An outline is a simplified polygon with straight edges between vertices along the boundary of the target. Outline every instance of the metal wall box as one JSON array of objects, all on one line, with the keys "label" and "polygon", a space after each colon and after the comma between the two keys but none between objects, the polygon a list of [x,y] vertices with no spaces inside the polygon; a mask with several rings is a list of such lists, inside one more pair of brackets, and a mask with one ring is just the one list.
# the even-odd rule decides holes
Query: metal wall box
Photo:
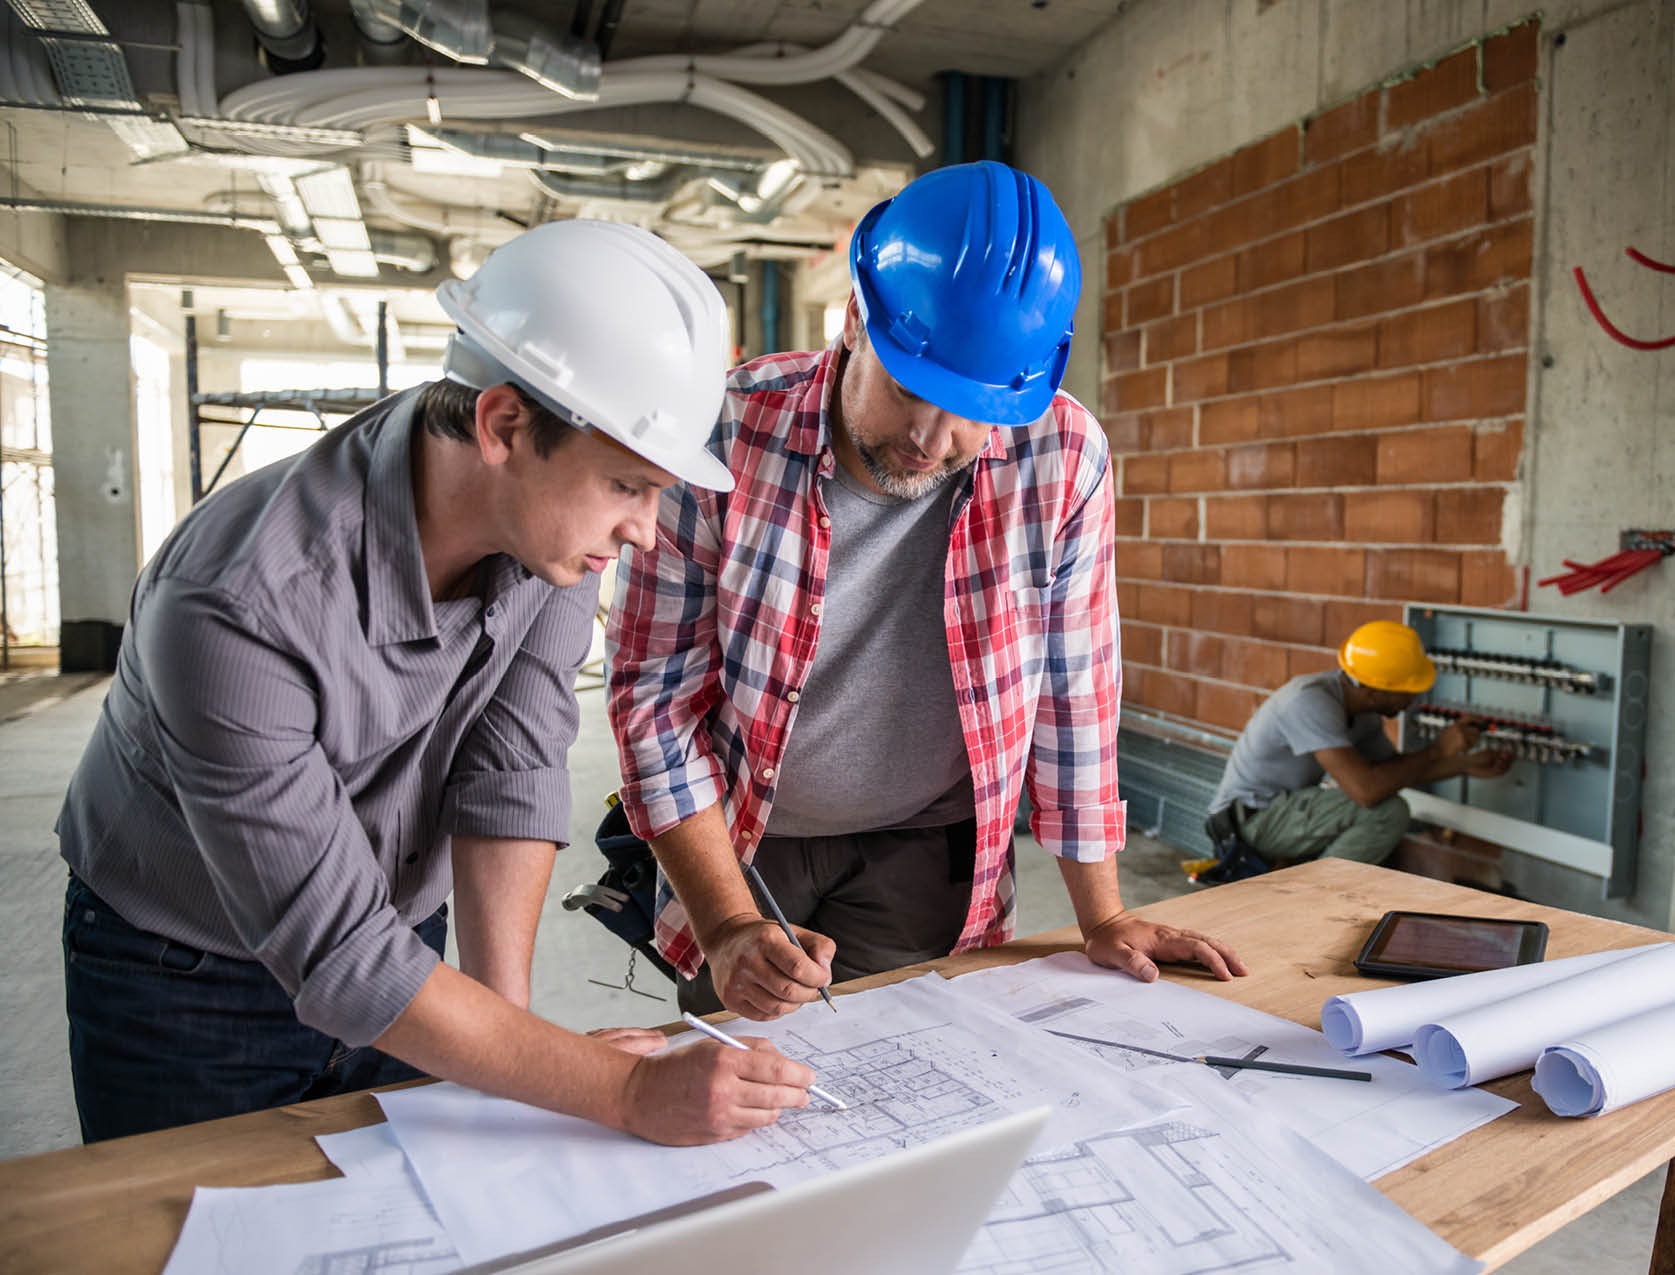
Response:
[{"label": "metal wall box", "polygon": [[1461,777],[1403,791],[1416,817],[1600,878],[1603,896],[1622,897],[1634,890],[1649,691],[1650,626],[1492,610],[1406,605],[1405,616],[1439,666],[1436,686],[1406,711],[1400,723],[1403,751],[1421,747],[1451,720],[1464,714],[1489,720],[1488,743],[1512,748],[1517,758],[1506,776],[1485,780]]}]

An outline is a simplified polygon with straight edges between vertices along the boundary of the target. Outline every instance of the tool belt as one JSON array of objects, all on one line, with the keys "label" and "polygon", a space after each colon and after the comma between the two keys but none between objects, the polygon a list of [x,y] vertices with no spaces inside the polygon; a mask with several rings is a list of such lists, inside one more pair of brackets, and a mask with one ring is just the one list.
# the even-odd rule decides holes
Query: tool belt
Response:
[{"label": "tool belt", "polygon": [[596,883],[576,887],[563,896],[563,906],[568,910],[583,910],[647,958],[673,981],[678,978],[675,970],[658,951],[653,940],[658,864],[648,843],[633,834],[622,806],[613,793],[608,800],[608,809],[595,834],[595,842],[607,862],[607,869]]},{"label": "tool belt", "polygon": [[1203,826],[1214,847],[1217,861],[1214,865],[1196,874],[1194,879],[1204,884],[1216,884],[1235,881],[1270,871],[1272,865],[1256,850],[1243,841],[1238,830],[1237,802],[1233,802],[1210,815]]}]

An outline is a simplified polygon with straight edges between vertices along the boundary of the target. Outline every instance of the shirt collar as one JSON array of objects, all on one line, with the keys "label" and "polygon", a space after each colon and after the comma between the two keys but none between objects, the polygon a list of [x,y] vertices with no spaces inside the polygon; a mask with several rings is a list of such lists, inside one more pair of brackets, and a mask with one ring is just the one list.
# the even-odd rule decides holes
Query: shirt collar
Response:
[{"label": "shirt collar", "polygon": [[437,627],[418,535],[413,490],[412,446],[414,431],[419,428],[417,405],[419,389],[404,392],[385,407],[383,418],[372,425],[371,455],[364,499],[364,544],[367,596],[365,622],[366,637],[374,646],[436,637]]}]

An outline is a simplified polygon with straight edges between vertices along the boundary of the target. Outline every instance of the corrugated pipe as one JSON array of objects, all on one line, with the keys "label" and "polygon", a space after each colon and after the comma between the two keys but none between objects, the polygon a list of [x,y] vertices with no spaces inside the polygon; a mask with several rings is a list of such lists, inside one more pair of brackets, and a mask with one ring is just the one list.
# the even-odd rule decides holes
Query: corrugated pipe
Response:
[{"label": "corrugated pipe", "polygon": [[637,181],[625,177],[614,179],[595,177],[572,178],[560,173],[530,169],[531,180],[545,193],[556,198],[582,199],[598,198],[640,203],[662,203],[672,198],[679,188],[698,174],[690,168],[673,167],[659,177]]},{"label": "corrugated pipe", "polygon": [[269,69],[277,74],[317,69],[324,60],[324,49],[318,28],[312,20],[307,0],[242,0],[245,12],[265,53]]},{"label": "corrugated pipe", "polygon": [[489,64],[518,72],[553,92],[578,100],[592,100],[598,97],[601,69],[598,47],[567,33],[556,33],[519,15],[503,15],[491,26],[487,6],[480,0],[356,0],[357,22],[382,27],[393,26],[423,44],[459,62],[478,65]]},{"label": "corrugated pipe", "polygon": [[351,15],[362,45],[368,64],[378,66],[395,65],[405,62],[411,46],[406,34],[399,25],[380,16],[380,5],[374,0],[351,0]]}]

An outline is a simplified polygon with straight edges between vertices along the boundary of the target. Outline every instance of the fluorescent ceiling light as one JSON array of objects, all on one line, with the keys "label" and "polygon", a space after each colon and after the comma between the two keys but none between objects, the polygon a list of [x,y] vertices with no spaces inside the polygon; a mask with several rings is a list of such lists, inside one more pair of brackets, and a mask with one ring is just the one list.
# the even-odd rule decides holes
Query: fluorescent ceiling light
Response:
[{"label": "fluorescent ceiling light", "polygon": [[283,265],[283,271],[292,286],[300,290],[311,290],[314,286],[311,278],[300,264]]},{"label": "fluorescent ceiling light", "polygon": [[379,269],[374,255],[369,251],[327,249],[325,254],[332,271],[341,277],[364,278],[376,278],[379,274]]},{"label": "fluorescent ceiling light", "polygon": [[266,235],[265,240],[276,261],[283,267],[292,267],[300,264],[298,255],[294,247],[288,239],[281,235]]},{"label": "fluorescent ceiling light", "polygon": [[294,183],[305,207],[312,217],[360,219],[361,210],[349,172],[343,166],[332,166],[296,178]]},{"label": "fluorescent ceiling light", "polygon": [[365,225],[357,219],[343,219],[316,216],[313,221],[314,230],[324,248],[328,251],[368,251],[371,245]]}]

